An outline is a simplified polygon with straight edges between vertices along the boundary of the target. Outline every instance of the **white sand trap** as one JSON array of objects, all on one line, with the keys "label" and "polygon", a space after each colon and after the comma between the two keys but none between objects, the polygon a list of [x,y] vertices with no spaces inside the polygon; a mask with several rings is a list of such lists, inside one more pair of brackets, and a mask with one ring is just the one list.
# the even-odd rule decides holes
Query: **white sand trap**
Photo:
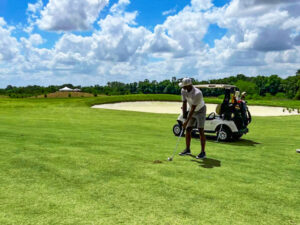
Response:
[{"label": "white sand trap", "polygon": [[[182,102],[172,102],[150,101],[142,101],[140,102],[127,102],[108,104],[96,105],[91,108],[95,108],[107,109],[118,110],[133,111],[142,112],[156,113],[167,114],[180,114],[181,110]],[[299,115],[296,109],[290,112],[286,109],[281,107],[257,106],[248,106],[252,116],[278,116],[295,115]],[[207,104],[207,115],[211,112],[215,112],[217,104]]]}]

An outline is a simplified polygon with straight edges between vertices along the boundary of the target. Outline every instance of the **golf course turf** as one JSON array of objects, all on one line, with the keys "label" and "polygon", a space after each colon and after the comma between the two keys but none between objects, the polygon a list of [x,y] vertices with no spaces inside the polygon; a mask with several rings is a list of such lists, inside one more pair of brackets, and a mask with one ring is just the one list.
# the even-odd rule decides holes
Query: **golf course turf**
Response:
[{"label": "golf course turf", "polygon": [[[300,148],[300,116],[270,117],[255,117],[249,126],[250,132],[237,142],[216,143],[214,138],[207,138],[207,160],[198,160],[189,156],[181,157],[177,155],[171,163],[166,160],[174,150],[177,139],[172,132],[172,127],[176,121],[177,115],[169,115],[98,109],[91,109],[91,105],[104,103],[140,100],[179,100],[180,96],[160,95],[133,95],[131,96],[106,96],[94,98],[42,99],[22,99],[0,98],[0,224],[147,224],[206,224],[300,224],[300,206],[299,202],[300,190],[300,154],[295,151]],[[192,152],[195,156],[200,150],[199,140],[194,138],[192,142]],[[300,101],[288,101],[279,106],[300,107]],[[206,102],[215,102],[221,100],[208,98]],[[184,148],[184,138],[179,145],[180,150]]]}]

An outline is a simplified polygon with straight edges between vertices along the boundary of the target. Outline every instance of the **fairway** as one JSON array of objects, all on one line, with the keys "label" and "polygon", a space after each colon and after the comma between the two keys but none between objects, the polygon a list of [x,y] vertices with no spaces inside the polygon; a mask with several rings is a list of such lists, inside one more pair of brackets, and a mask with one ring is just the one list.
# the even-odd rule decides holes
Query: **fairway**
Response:
[{"label": "fairway", "polygon": [[[190,156],[182,157],[176,156],[173,162],[166,161],[174,149],[177,139],[173,134],[172,129],[178,115],[172,115],[89,108],[93,101],[101,104],[101,98],[95,99],[8,99],[1,98],[0,103],[0,184],[0,224],[155,224],[169,225],[196,224],[271,224],[300,224],[300,207],[299,203],[300,189],[300,154],[295,151],[300,148],[300,116],[274,117],[254,117],[249,127],[250,132],[237,142],[216,143],[214,138],[209,138],[207,144],[207,160],[197,160]],[[199,139],[193,139],[191,149],[194,156],[200,152]],[[180,149],[184,149],[184,138],[179,145]],[[158,159],[163,163],[153,163]]]}]

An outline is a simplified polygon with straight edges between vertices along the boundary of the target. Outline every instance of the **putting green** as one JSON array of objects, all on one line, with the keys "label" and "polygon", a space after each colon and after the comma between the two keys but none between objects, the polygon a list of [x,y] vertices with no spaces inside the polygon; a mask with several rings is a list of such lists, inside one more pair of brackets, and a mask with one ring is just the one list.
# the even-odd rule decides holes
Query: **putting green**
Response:
[{"label": "putting green", "polygon": [[[299,185],[300,155],[294,151],[300,147],[300,116],[278,117],[255,117],[249,127],[251,131],[240,142],[216,143],[214,138],[209,138],[207,144],[208,160],[197,160],[192,157],[182,157],[176,156],[171,163],[166,160],[174,149],[177,138],[172,133],[172,127],[178,115],[145,113],[102,109],[96,110],[89,107],[91,102],[101,102],[102,98],[94,99],[0,99],[0,183],[0,224],[173,224],[252,224],[300,224]],[[192,139],[192,154],[197,154],[200,150],[199,139]],[[184,142],[182,138],[178,148],[184,148]]]}]

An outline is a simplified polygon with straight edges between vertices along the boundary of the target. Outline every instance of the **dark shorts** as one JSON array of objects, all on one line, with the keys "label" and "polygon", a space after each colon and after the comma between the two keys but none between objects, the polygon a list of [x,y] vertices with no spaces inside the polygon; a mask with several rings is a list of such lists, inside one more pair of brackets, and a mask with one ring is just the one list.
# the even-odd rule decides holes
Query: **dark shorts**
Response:
[{"label": "dark shorts", "polygon": [[198,111],[194,112],[192,117],[189,122],[188,121],[187,127],[195,127],[196,124],[195,124],[197,121],[197,126],[198,130],[200,128],[204,128],[206,117],[206,105],[205,105]]}]

